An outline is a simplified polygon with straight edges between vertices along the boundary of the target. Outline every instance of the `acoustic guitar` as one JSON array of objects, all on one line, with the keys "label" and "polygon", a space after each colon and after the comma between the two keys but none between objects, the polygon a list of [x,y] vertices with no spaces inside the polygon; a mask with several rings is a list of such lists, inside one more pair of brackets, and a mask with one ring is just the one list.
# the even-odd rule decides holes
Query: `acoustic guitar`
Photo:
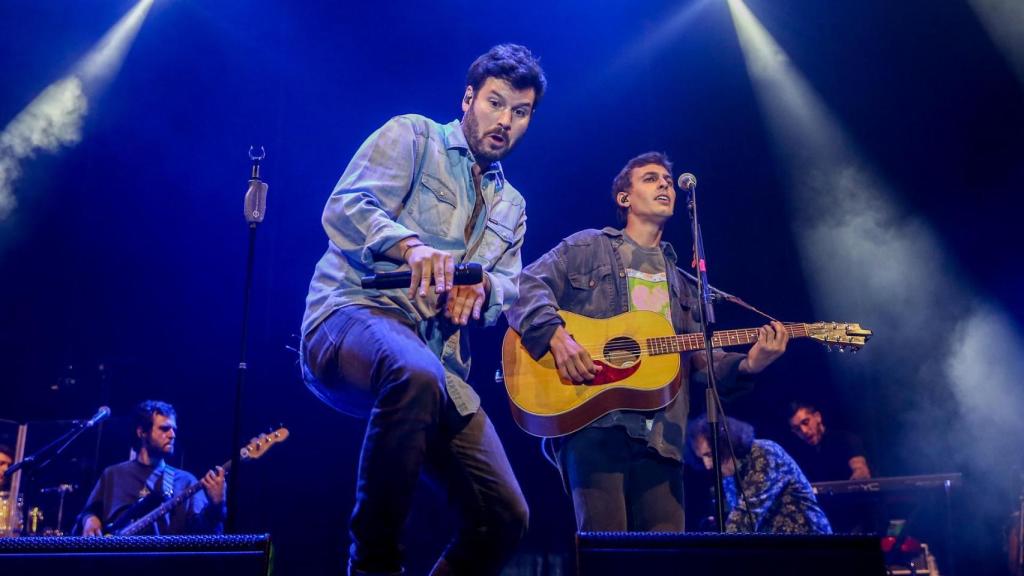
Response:
[{"label": "acoustic guitar", "polygon": [[[503,375],[514,419],[525,432],[542,437],[555,437],[575,432],[612,410],[654,410],[668,405],[680,390],[680,353],[704,349],[704,338],[702,333],[676,334],[670,322],[662,314],[646,311],[633,311],[605,319],[595,319],[560,310],[559,314],[565,321],[565,328],[602,369],[593,380],[581,384],[560,377],[551,352],[535,361],[522,345],[519,334],[509,328],[504,338],[502,350]],[[858,351],[873,333],[853,323],[817,322],[784,324],[790,338],[810,338],[843,351]],[[713,332],[712,344],[715,348],[751,344],[757,340],[757,328]]]}]

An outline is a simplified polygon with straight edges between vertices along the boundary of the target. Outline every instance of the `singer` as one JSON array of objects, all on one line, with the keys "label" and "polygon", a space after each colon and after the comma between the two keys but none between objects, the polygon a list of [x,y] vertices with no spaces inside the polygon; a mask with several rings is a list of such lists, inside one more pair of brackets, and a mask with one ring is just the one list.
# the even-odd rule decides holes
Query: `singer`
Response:
[{"label": "singer", "polygon": [[[559,309],[594,318],[606,318],[633,310],[649,310],[665,316],[679,333],[699,331],[695,308],[696,286],[677,270],[675,249],[661,237],[674,211],[676,196],[670,160],[662,153],[649,152],[630,159],[612,182],[612,199],[626,227],[583,230],[567,238],[524,270],[520,280],[520,298],[506,314],[511,327],[521,335],[523,345],[536,360],[550,350],[562,378],[578,382],[592,381],[599,370],[588,352],[565,330]],[[705,354],[684,353],[680,374],[683,382],[679,393],[665,408],[649,411],[614,410],[575,433],[546,441],[572,497],[579,531],[680,531],[684,530],[683,477],[684,434],[689,406],[688,380],[691,372],[706,369]],[[789,336],[780,322],[760,327],[757,343],[745,354],[715,352],[715,372],[724,396],[736,382],[736,376],[758,373],[784,353]]]},{"label": "singer", "polygon": [[[89,496],[76,524],[75,531],[85,536],[98,536],[103,534],[102,526],[116,521],[123,515],[140,516],[150,510],[131,509],[138,500],[156,491],[168,496],[182,492],[197,480],[192,474],[172,467],[166,463],[166,458],[173,454],[177,429],[175,409],[169,404],[158,401],[144,401],[136,407],[135,413],[137,458],[110,466],[104,470]],[[218,466],[216,471],[208,471],[201,481],[204,490],[198,492],[142,533],[167,535],[180,534],[222,533],[225,514],[225,477],[223,469]]]},{"label": "singer", "polygon": [[[311,280],[303,322],[300,352],[304,380],[315,395],[339,411],[368,420],[359,461],[356,501],[350,520],[349,574],[402,574],[400,537],[421,471],[444,488],[461,516],[461,528],[435,565],[432,574],[498,574],[526,530],[528,509],[504,450],[472,387],[467,382],[470,352],[461,329],[472,319],[490,326],[517,296],[517,277],[521,270],[520,250],[525,232],[525,203],[521,194],[507,181],[500,162],[524,135],[547,85],[541,66],[525,46],[497,45],[470,65],[461,101],[463,118],[443,125],[418,115],[396,116],[371,135],[353,157],[328,200],[322,219],[330,243]],[[360,276],[399,268],[411,270],[411,282],[402,289],[369,289],[360,287]],[[453,285],[455,263],[479,262],[484,272],[482,281],[472,285]]]}]

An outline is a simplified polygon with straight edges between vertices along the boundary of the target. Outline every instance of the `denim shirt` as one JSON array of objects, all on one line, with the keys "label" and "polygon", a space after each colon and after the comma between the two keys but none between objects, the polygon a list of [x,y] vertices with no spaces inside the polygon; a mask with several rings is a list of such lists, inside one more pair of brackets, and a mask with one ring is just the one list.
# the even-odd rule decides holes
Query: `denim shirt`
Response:
[{"label": "denim shirt", "polygon": [[303,341],[333,311],[344,306],[359,305],[391,309],[403,315],[440,359],[445,368],[447,393],[461,414],[476,412],[480,399],[467,383],[470,366],[468,339],[440,313],[437,295],[430,289],[426,297],[408,298],[408,289],[373,290],[360,288],[361,276],[409,268],[383,255],[401,240],[415,235],[428,245],[452,254],[458,262],[479,262],[490,282],[490,294],[482,312],[483,324],[491,326],[517,297],[521,258],[520,252],[526,229],[525,200],[505,179],[500,164],[496,162],[482,175],[481,190],[485,206],[467,242],[464,231],[474,208],[476,194],[471,169],[475,161],[458,120],[442,125],[417,114],[394,117],[364,141],[341,177],[323,210],[322,223],[329,239],[327,250],[317,265],[310,284],[302,326]]},{"label": "denim shirt", "polygon": [[[524,269],[520,279],[520,298],[507,312],[508,324],[518,332],[527,351],[537,360],[548,352],[549,342],[557,327],[565,323],[556,312],[565,310],[593,318],[607,318],[630,311],[626,269],[618,250],[625,241],[621,229],[584,230],[566,238],[550,251]],[[640,431],[623,421],[631,435],[639,435],[646,439],[650,447],[666,457],[682,461],[689,402],[690,373],[706,369],[704,353],[684,352],[680,366],[682,384],[679,394],[667,407],[643,414],[652,421],[649,430]],[[696,286],[677,270],[675,251],[669,243],[662,241],[661,246],[665,258],[670,297],[672,324],[678,333],[699,332]],[[717,380],[723,397],[740,390],[736,377],[744,354],[728,353],[716,349],[714,356]],[[591,425],[603,425],[615,420],[614,411]]]}]

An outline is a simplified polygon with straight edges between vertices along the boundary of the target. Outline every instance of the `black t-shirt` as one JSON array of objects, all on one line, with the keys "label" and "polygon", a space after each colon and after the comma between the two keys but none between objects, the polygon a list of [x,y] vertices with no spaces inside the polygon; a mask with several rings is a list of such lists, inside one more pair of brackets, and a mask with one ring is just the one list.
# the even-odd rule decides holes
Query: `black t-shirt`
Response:
[{"label": "black t-shirt", "polygon": [[795,442],[791,453],[810,482],[815,482],[848,480],[853,473],[849,465],[849,459],[859,456],[865,456],[863,445],[858,437],[846,431],[829,429],[824,434],[821,441],[817,446],[811,446],[803,442]]},{"label": "black t-shirt", "polygon": [[[104,470],[89,497],[79,519],[81,523],[87,515],[96,515],[105,524],[148,492],[162,489],[161,473],[155,473],[154,467],[145,465],[135,459],[108,467]],[[203,490],[199,490],[169,514],[145,530],[142,534],[155,534],[220,533],[222,529],[221,521],[224,515],[223,504],[219,507],[210,505]],[[197,481],[195,476],[177,468],[173,474],[173,494],[180,494]]]}]

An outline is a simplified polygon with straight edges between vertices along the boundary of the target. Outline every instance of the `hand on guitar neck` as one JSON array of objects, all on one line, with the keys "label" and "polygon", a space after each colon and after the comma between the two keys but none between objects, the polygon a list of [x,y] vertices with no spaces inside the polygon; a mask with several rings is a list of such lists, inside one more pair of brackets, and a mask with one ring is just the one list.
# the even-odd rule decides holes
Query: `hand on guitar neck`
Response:
[{"label": "hand on guitar neck", "polygon": [[747,357],[739,364],[739,371],[744,374],[752,375],[759,373],[784,354],[789,340],[789,333],[781,322],[774,321],[757,329],[757,338],[754,344],[747,352]]},{"label": "hand on guitar neck", "polygon": [[225,472],[224,468],[220,466],[216,466],[214,470],[209,470],[205,476],[199,480],[208,499],[212,505],[219,506],[223,503],[224,499],[225,477]]}]

